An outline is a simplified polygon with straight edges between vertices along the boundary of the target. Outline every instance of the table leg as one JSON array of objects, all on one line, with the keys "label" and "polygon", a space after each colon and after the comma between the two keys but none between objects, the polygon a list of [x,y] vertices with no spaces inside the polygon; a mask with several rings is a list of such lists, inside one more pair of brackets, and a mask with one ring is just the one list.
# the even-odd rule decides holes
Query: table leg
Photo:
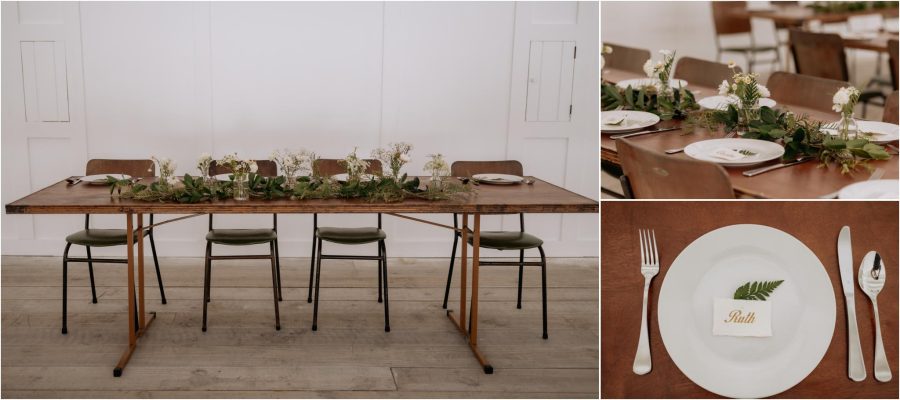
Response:
[{"label": "table leg", "polygon": [[[120,377],[131,356],[136,349],[138,337],[142,336],[155,318],[155,313],[151,313],[149,320],[144,321],[144,300],[143,263],[143,250],[142,215],[138,213],[138,230],[142,232],[138,234],[139,238],[138,245],[138,261],[140,292],[140,304],[135,308],[136,296],[134,284],[135,265],[134,242],[136,232],[133,221],[134,214],[130,212],[126,214],[127,254],[128,328],[128,347],[122,355],[113,372],[114,377]],[[135,326],[136,311],[140,313],[138,320],[138,327]]]},{"label": "table leg", "polygon": [[467,310],[466,303],[467,298],[466,293],[466,289],[468,284],[467,280],[468,232],[468,213],[461,213],[462,220],[461,239],[462,244],[461,249],[461,256],[459,260],[460,282],[460,300],[459,321],[454,316],[452,310],[447,310],[447,315],[463,335],[467,335],[466,322],[466,314]]},{"label": "table leg", "polygon": [[146,326],[145,321],[145,307],[144,274],[144,244],[143,221],[143,213],[137,213],[137,254],[138,304],[139,334],[143,332]]}]

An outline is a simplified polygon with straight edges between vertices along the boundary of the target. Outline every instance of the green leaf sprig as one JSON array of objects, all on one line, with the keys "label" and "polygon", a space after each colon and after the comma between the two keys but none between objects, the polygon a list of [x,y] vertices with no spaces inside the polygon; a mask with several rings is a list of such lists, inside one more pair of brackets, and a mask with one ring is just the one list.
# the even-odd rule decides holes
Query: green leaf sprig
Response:
[{"label": "green leaf sprig", "polygon": [[783,283],[783,280],[779,280],[775,281],[758,281],[748,282],[738,288],[734,293],[733,298],[739,300],[756,300],[765,301],[778,286]]}]

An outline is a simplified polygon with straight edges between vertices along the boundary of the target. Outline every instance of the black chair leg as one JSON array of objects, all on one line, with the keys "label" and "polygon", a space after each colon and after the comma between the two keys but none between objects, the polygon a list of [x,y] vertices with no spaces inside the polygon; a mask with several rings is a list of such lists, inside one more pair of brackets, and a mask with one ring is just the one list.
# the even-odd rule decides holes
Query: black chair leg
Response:
[{"label": "black chair leg", "polygon": [[386,251],[386,247],[383,241],[379,241],[380,252],[382,259],[382,267],[381,271],[383,275],[384,293],[385,324],[385,332],[390,332],[389,313],[388,286],[387,263]]},{"label": "black chair leg", "polygon": [[524,250],[520,250],[518,280],[517,308],[517,309],[521,309],[522,288],[523,284],[524,257]]},{"label": "black chair leg", "polygon": [[206,333],[207,327],[207,313],[208,303],[210,299],[210,284],[211,262],[210,258],[211,254],[211,242],[207,242],[205,261],[204,278],[204,289],[203,304],[202,327],[202,331]]},{"label": "black chair leg", "polygon": [[279,306],[280,296],[278,286],[278,276],[276,264],[277,254],[275,240],[270,243],[270,252],[272,273],[273,295],[275,309],[276,331],[281,329],[280,323]]},{"label": "black chair leg", "polygon": [[315,259],[316,263],[315,280],[315,290],[314,309],[314,313],[312,329],[313,331],[317,331],[317,315],[319,300],[319,290],[321,259],[322,247],[322,243],[321,239],[318,239],[318,253]]},{"label": "black chair leg", "polygon": [[67,258],[71,243],[67,243],[64,251],[63,260],[62,294],[62,334],[67,334],[67,265],[68,261]]},{"label": "black chair leg", "polygon": [[456,233],[454,233],[454,238],[451,255],[450,265],[448,273],[448,277],[445,290],[444,298],[442,306],[443,309],[447,309],[447,305],[449,293],[450,288],[453,274],[454,263],[455,259],[455,255],[459,239],[459,235]]},{"label": "black chair leg", "polygon": [[158,260],[152,228],[151,228],[148,233],[152,255],[156,270],[161,299],[161,304],[167,304],[166,296],[165,295],[163,282],[161,276],[160,268]]},{"label": "black chair leg", "polygon": [[278,301],[283,301],[282,294],[281,276],[280,263],[280,259],[277,238],[274,242],[274,251],[275,263],[277,282],[277,287]]},{"label": "black chair leg", "polygon": [[383,258],[381,246],[379,241],[378,248],[378,274],[377,272],[378,278],[378,302],[381,303],[383,302],[382,292],[383,292],[382,276],[383,264]]},{"label": "black chair leg", "polygon": [[89,277],[91,286],[92,296],[92,303],[97,304],[97,299],[95,286],[94,275],[92,265],[92,258],[90,248],[89,246],[85,246],[88,260]]},{"label": "black chair leg", "polygon": [[312,303],[313,287],[313,282],[315,269],[315,265],[317,245],[317,240],[314,232],[312,239],[312,248],[310,268],[310,276],[308,288],[308,303]]},{"label": "black chair leg", "polygon": [[546,274],[546,258],[543,249],[539,245],[538,249],[540,253],[541,259],[542,298],[543,320],[543,339],[548,339],[547,326],[547,297]]}]

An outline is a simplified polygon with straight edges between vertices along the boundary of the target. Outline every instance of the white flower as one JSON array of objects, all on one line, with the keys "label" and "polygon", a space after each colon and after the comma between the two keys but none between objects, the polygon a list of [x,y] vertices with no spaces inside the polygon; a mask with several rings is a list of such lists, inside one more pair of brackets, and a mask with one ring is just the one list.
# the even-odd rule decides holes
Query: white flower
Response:
[{"label": "white flower", "polygon": [[737,64],[733,61],[729,61],[728,64],[728,68],[730,69],[734,69],[736,65]]},{"label": "white flower", "polygon": [[770,97],[770,93],[768,89],[763,85],[757,85],[757,88],[759,93],[762,98],[766,98]]},{"label": "white flower", "polygon": [[736,83],[732,83],[731,87],[732,91],[737,91],[737,85]]},{"label": "white flower", "polygon": [[610,46],[606,45],[603,48],[603,54],[610,54],[614,51],[613,50]]},{"label": "white flower", "polygon": [[648,77],[653,77],[655,71],[654,70],[654,65],[652,59],[648,59],[643,66],[643,70]]},{"label": "white flower", "polygon": [[256,173],[258,170],[258,166],[256,162],[254,161],[250,161],[249,165],[249,169],[251,173]]},{"label": "white flower", "polygon": [[671,50],[669,50],[663,49],[658,52],[666,58],[669,58],[673,56],[674,54],[675,53]]},{"label": "white flower", "polygon": [[166,182],[170,185],[174,185],[178,183],[180,181],[174,176],[169,176],[166,178]]},{"label": "white flower", "polygon": [[200,154],[200,159],[211,159],[211,155],[209,153],[205,152]]},{"label": "white flower", "polygon": [[719,87],[718,86],[718,91],[719,95],[723,96],[727,95],[730,89],[730,87],[727,81],[728,80],[723,80]]},{"label": "white flower", "polygon": [[408,163],[411,159],[411,157],[407,154],[403,153],[405,154],[400,154],[399,159],[405,163]]}]

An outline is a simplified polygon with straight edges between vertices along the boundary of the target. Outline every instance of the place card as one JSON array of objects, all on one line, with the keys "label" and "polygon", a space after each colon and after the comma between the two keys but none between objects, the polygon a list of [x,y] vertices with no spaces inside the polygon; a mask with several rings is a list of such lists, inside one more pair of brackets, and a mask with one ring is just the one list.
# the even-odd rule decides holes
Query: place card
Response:
[{"label": "place card", "polygon": [[772,337],[771,320],[771,302],[767,301],[747,300],[739,300],[724,298],[714,298],[713,325],[713,336],[720,336]]},{"label": "place card", "polygon": [[717,148],[710,153],[711,157],[717,158],[728,161],[734,161],[739,160],[748,156],[748,155],[741,152],[737,150],[726,148]]}]

